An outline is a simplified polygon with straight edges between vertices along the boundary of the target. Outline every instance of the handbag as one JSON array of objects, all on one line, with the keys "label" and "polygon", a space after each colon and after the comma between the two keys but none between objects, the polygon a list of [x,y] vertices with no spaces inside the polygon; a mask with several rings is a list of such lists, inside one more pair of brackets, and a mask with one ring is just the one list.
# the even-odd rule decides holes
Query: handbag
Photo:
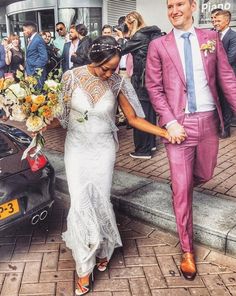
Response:
[{"label": "handbag", "polygon": [[35,172],[45,167],[48,161],[46,157],[42,152],[42,151],[35,152],[35,147],[33,147],[29,152],[26,157],[28,162],[31,169],[31,171]]}]

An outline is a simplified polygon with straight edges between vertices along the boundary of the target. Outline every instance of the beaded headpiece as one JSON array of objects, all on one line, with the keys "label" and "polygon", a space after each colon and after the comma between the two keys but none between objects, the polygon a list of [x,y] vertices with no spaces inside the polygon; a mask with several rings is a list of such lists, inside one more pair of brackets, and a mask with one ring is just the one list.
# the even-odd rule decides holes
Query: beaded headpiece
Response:
[{"label": "beaded headpiece", "polygon": [[[121,53],[121,46],[119,45],[113,45],[101,43],[94,43],[91,48],[91,52],[100,52],[112,49],[116,49],[120,51]],[[99,49],[95,49],[96,47],[100,47]]]}]

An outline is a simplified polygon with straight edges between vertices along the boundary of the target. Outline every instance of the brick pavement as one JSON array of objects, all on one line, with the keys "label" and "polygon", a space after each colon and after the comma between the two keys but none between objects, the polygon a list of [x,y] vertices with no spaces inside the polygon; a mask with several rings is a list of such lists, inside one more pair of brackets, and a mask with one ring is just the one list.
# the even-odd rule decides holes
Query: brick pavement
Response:
[{"label": "brick pavement", "polygon": [[[225,256],[200,245],[196,246],[198,274],[194,281],[186,281],[181,275],[179,267],[180,261],[180,251],[178,239],[173,235],[128,217],[117,214],[117,221],[121,234],[124,247],[115,251],[107,271],[103,273],[95,272],[95,280],[90,296],[144,296],[148,295],[161,296],[236,296],[236,258]],[[61,240],[61,233],[66,227],[66,218],[68,205],[57,201],[52,214],[47,224],[35,227],[25,224],[23,226],[6,231],[0,235],[0,296],[70,296],[74,295],[75,273],[75,265],[70,251]]]},{"label": "brick pavement", "polygon": [[[116,168],[128,172],[145,177],[153,179],[157,181],[168,183],[170,182],[170,175],[168,162],[164,146],[159,142],[157,146],[157,150],[154,154],[152,160],[144,160],[132,159],[128,154],[133,151],[133,145],[132,130],[126,130],[123,126],[118,133],[119,136],[120,146],[119,152],[117,153]],[[220,148],[218,158],[218,163],[215,172],[214,178],[205,184],[197,188],[197,190],[214,195],[225,197],[236,197],[236,128],[231,128],[232,132],[232,136],[228,139],[220,140]],[[61,128],[47,131],[45,134],[46,138],[46,147],[52,149],[59,151],[63,151],[64,147],[65,130]]]}]

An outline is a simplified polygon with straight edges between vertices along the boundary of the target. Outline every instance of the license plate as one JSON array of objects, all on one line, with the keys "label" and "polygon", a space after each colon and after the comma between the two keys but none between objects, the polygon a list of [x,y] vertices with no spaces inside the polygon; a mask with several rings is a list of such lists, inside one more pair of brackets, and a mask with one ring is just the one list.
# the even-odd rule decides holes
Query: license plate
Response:
[{"label": "license plate", "polygon": [[18,201],[19,200],[16,199],[12,200],[3,204],[0,204],[0,220],[4,219],[17,213],[20,211]]}]

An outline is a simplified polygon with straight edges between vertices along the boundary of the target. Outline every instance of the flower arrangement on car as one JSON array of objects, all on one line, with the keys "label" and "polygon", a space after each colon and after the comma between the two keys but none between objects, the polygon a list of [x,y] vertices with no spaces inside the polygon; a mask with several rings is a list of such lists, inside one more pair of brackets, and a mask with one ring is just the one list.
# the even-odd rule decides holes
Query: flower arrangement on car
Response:
[{"label": "flower arrangement on car", "polygon": [[36,76],[25,76],[21,71],[17,71],[16,78],[0,78],[0,110],[2,109],[5,113],[6,117],[15,121],[25,122],[28,131],[34,134],[32,141],[28,148],[23,152],[22,159],[27,158],[30,164],[35,163],[33,160],[39,158],[41,149],[44,145],[44,139],[42,133],[43,128],[50,124],[54,118],[57,118],[63,112],[62,103],[62,99],[61,92],[62,86],[59,80],[61,76],[60,71],[55,75],[50,73],[41,90],[37,86],[41,71],[39,70]]}]

